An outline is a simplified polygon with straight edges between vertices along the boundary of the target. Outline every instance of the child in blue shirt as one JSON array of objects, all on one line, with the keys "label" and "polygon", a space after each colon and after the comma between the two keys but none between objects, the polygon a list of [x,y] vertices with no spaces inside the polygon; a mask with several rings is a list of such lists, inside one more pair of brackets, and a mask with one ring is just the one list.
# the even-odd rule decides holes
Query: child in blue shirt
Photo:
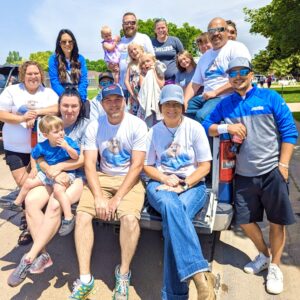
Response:
[{"label": "child in blue shirt", "polygon": [[[61,162],[71,159],[75,160],[79,158],[80,150],[79,146],[70,137],[65,136],[63,122],[59,117],[49,115],[42,118],[39,124],[39,128],[46,140],[37,144],[33,149],[31,155],[33,159],[32,162],[32,167],[36,164],[33,160],[37,161],[39,158],[43,158],[49,165],[55,165]],[[48,185],[53,187],[53,193],[55,198],[59,201],[63,211],[64,217],[59,233],[61,235],[66,235],[73,230],[75,223],[74,215],[72,214],[70,200],[65,192],[68,186],[62,185],[55,181],[55,178],[48,178],[44,172],[40,169],[37,163],[37,173],[35,177],[28,177],[22,187],[18,196],[14,202],[14,207],[21,208],[21,205],[25,199],[27,194],[32,188],[43,185]],[[75,171],[68,171],[67,173],[69,177],[69,184],[72,184],[75,178]]]}]

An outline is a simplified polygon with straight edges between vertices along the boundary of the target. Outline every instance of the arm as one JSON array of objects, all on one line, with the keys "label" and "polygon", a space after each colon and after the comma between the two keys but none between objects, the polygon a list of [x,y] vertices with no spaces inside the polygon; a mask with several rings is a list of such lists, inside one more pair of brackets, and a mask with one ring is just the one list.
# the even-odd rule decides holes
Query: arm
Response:
[{"label": "arm", "polygon": [[23,122],[27,122],[33,120],[35,120],[37,116],[37,112],[35,111],[28,111],[23,115],[19,115],[11,113],[7,111],[0,111],[0,121],[11,124],[18,124]]},{"label": "arm", "polygon": [[54,105],[49,106],[45,108],[42,108],[35,110],[37,114],[37,115],[41,116],[48,115],[57,115],[58,113],[58,104],[54,104]]},{"label": "arm", "polygon": [[81,97],[82,102],[83,101],[87,100],[87,96],[88,80],[88,70],[87,70],[85,58],[81,55],[79,55],[78,60],[80,61],[81,67],[81,74],[78,85],[78,91]]},{"label": "arm", "polygon": [[113,43],[104,42],[102,45],[104,50],[111,51],[113,51],[116,47],[118,42],[114,40],[113,39]]},{"label": "arm", "polygon": [[292,144],[283,142],[281,145],[281,150],[280,154],[279,163],[278,167],[282,175],[287,182],[288,179],[289,163],[291,159],[294,149],[294,145]]},{"label": "arm", "polygon": [[98,150],[85,150],[84,152],[85,164],[85,172],[87,179],[89,187],[94,197],[95,203],[96,212],[98,217],[103,220],[107,219],[108,213],[108,201],[104,196],[102,192],[101,188],[96,169],[96,166],[98,154]]},{"label": "arm", "polygon": [[51,55],[48,62],[49,70],[49,76],[52,89],[60,96],[64,91],[65,90],[60,81],[58,71],[58,67],[56,63],[56,57],[54,53],[52,56]]},{"label": "arm", "polygon": [[203,97],[206,101],[207,100],[218,97],[220,95],[225,93],[232,92],[233,90],[230,83],[229,82],[227,83],[215,90],[206,92],[203,93]]},{"label": "arm", "polygon": [[188,101],[195,95],[201,86],[201,84],[198,84],[191,81],[187,86],[184,93],[184,105],[186,110],[188,106]]},{"label": "arm", "polygon": [[[240,123],[235,123],[237,124],[225,124],[223,125],[227,125],[227,130],[229,134],[234,135],[238,135],[241,139],[245,139],[247,134],[247,130],[244,124]],[[218,130],[218,128],[219,124],[214,124],[209,127],[209,135],[214,137],[215,136],[219,136],[220,134]]]},{"label": "arm", "polygon": [[135,98],[135,96],[130,84],[129,80],[130,74],[130,70],[129,66],[128,66],[125,77],[125,85],[128,91],[133,98]]}]

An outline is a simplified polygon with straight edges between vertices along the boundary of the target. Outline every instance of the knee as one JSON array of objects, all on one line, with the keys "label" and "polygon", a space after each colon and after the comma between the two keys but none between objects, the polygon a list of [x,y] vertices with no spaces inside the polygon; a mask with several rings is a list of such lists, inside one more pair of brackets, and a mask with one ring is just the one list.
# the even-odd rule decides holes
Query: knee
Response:
[{"label": "knee", "polygon": [[61,210],[60,203],[56,200],[52,199],[52,201],[49,201],[47,209],[50,214],[53,215],[61,215]]},{"label": "knee", "polygon": [[87,226],[91,226],[92,222],[92,216],[87,213],[83,212],[77,212],[76,217],[76,230],[78,230],[86,228]]},{"label": "knee", "polygon": [[121,225],[126,230],[130,232],[134,232],[139,229],[139,224],[138,220],[135,216],[131,215],[125,215],[120,219]]}]

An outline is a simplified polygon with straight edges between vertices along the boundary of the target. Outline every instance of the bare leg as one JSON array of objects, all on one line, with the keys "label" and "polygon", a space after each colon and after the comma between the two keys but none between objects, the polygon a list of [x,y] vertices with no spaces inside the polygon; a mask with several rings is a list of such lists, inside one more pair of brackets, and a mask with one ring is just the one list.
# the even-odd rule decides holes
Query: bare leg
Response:
[{"label": "bare leg", "polygon": [[13,177],[15,181],[19,188],[20,187],[21,187],[25,181],[28,175],[28,173],[26,167],[22,167],[22,168],[17,169],[11,172]]},{"label": "bare leg", "polygon": [[260,228],[257,223],[251,223],[249,224],[242,224],[240,225],[243,230],[245,233],[252,241],[258,250],[258,251],[263,253],[265,256],[269,257],[270,255],[269,250],[264,240],[262,232]]},{"label": "bare leg", "polygon": [[19,194],[14,202],[17,205],[21,205],[24,201],[29,191],[34,188],[43,185],[43,183],[38,177],[32,178],[27,177],[26,181],[23,184],[19,193]]},{"label": "bare leg", "polygon": [[90,264],[94,240],[94,236],[92,224],[92,216],[87,213],[83,212],[78,212],[76,217],[75,236],[75,242],[78,261],[79,265],[79,269],[80,275],[85,275],[90,274]]},{"label": "bare leg", "polygon": [[64,214],[64,217],[66,220],[70,220],[74,217],[73,216],[71,209],[71,203],[70,199],[66,193],[65,194],[66,188],[66,187],[57,183],[56,182],[53,186],[54,190],[54,196],[59,202],[61,207]]},{"label": "bare leg", "polygon": [[272,259],[272,263],[279,265],[280,263],[281,258],[283,250],[285,243],[286,234],[285,227],[284,225],[280,225],[272,223],[270,223],[270,231],[269,236],[271,249]]},{"label": "bare leg", "polygon": [[121,259],[120,274],[123,275],[129,272],[130,266],[130,264],[136,249],[140,233],[140,228],[139,223],[135,216],[131,215],[127,215],[120,218],[120,237],[121,255]]}]

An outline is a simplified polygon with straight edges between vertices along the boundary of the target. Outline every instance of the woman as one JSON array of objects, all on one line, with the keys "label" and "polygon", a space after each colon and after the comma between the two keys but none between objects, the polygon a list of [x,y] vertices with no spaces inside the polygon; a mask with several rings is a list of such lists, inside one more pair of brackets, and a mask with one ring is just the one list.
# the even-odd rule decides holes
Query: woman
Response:
[{"label": "woman", "polygon": [[177,72],[176,61],[176,56],[180,51],[185,50],[180,40],[176,37],[168,35],[168,28],[166,20],[162,18],[159,19],[155,19],[154,26],[155,38],[152,39],[152,43],[155,53],[157,59],[165,64],[167,68],[164,74],[165,76],[165,85],[170,84],[175,84],[175,77]]},{"label": "woman", "polygon": [[54,91],[60,96],[68,85],[72,85],[77,88],[81,98],[82,102],[84,102],[87,115],[88,117],[89,109],[89,103],[87,100],[87,90],[88,84],[86,63],[84,58],[79,52],[76,39],[74,35],[70,30],[66,29],[62,29],[59,33],[56,42],[55,54],[51,55],[48,62],[49,66],[49,74],[51,86]]},{"label": "woman", "polygon": [[[28,272],[35,273],[41,273],[46,268],[52,266],[52,261],[50,256],[46,251],[45,247],[55,235],[59,228],[61,223],[61,209],[58,201],[54,198],[51,190],[43,185],[35,188],[29,192],[25,200],[26,206],[26,215],[28,223],[34,242],[32,248],[23,256],[19,265],[8,278],[8,284],[11,286],[17,286],[25,279]],[[84,117],[84,107],[78,93],[75,89],[67,89],[61,96],[59,100],[59,110],[64,123],[65,133],[79,144],[83,144],[83,139],[87,121]],[[82,167],[83,163],[83,155],[82,153],[77,161],[71,160],[53,166],[49,166],[44,162],[40,162],[40,166],[49,178],[55,178],[55,180],[64,184],[68,183],[62,170],[73,170]],[[66,191],[73,204],[80,198],[83,187],[83,173],[79,171],[75,180]],[[42,209],[47,205],[45,213]]]},{"label": "woman", "polygon": [[147,188],[147,195],[149,203],[161,214],[164,240],[164,266],[162,299],[188,299],[188,286],[187,281],[191,279],[195,282],[198,294],[198,299],[215,299],[214,292],[214,276],[208,272],[208,262],[203,257],[197,234],[192,223],[192,219],[205,203],[206,199],[206,191],[204,176],[208,174],[210,167],[211,155],[208,141],[203,127],[195,121],[183,116],[184,104],[182,88],[177,85],[168,85],[162,89],[160,101],[160,109],[163,116],[163,120],[150,129],[147,140],[147,151],[144,171],[150,178]]},{"label": "woman", "polygon": [[[13,177],[18,187],[21,187],[28,175],[29,169],[31,146],[32,127],[33,127],[36,119],[40,116],[47,114],[56,114],[58,97],[52,90],[43,86],[43,83],[45,78],[44,73],[40,65],[33,61],[28,61],[19,66],[19,78],[21,83],[8,86],[0,96],[0,120],[4,122],[3,131],[3,136],[4,150],[6,163],[9,167]],[[23,220],[22,228],[24,230],[19,239],[19,244],[24,245],[31,241],[30,235],[27,231]],[[12,205],[12,201],[2,202],[1,205]],[[32,170],[32,176],[34,176],[35,170]]]},{"label": "woman", "polygon": [[178,69],[178,71],[176,75],[175,83],[181,86],[184,91],[186,87],[189,84],[193,77],[196,68],[196,64],[193,58],[192,54],[190,54],[187,50],[183,50],[177,54],[176,60],[176,64]]},{"label": "woman", "polygon": [[227,25],[227,31],[228,39],[230,40],[234,40],[234,42],[237,38],[237,30],[235,22],[232,21],[232,20],[228,20],[226,21]]}]

